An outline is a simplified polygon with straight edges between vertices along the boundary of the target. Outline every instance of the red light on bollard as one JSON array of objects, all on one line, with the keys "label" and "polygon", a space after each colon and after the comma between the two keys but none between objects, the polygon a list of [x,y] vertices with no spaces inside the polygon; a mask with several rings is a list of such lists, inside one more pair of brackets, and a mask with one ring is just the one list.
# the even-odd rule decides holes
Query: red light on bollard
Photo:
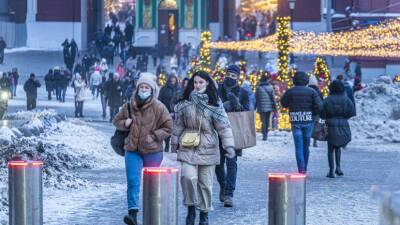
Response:
[{"label": "red light on bollard", "polygon": [[290,175],[290,178],[293,179],[305,179],[306,177],[306,175],[304,174],[294,174]]},{"label": "red light on bollard", "polygon": [[158,174],[163,173],[175,173],[179,171],[178,169],[174,168],[169,168],[161,167],[163,168],[151,167],[147,167],[149,168],[144,168],[143,171],[145,173],[154,173]]},{"label": "red light on bollard", "polygon": [[9,167],[13,167],[16,166],[14,167],[21,166],[19,167],[34,166],[42,166],[43,164],[43,162],[41,161],[12,161],[8,162],[8,164]]},{"label": "red light on bollard", "polygon": [[280,179],[284,179],[286,178],[286,174],[278,173],[269,173],[268,176],[269,178],[274,179],[272,178]]}]

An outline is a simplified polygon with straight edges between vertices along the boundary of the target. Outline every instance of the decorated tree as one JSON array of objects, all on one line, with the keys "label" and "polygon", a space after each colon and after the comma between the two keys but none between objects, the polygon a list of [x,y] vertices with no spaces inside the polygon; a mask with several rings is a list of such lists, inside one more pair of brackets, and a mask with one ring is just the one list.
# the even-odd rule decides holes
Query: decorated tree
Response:
[{"label": "decorated tree", "polygon": [[324,60],[322,58],[318,57],[316,58],[314,69],[314,74],[319,82],[320,84],[319,86],[324,97],[328,96],[329,92],[330,78],[330,73],[328,67],[328,66]]},{"label": "decorated tree", "polygon": [[[289,42],[291,37],[290,22],[290,17],[277,17],[278,27],[278,37],[277,41],[278,55],[278,79],[280,82],[279,88],[276,99],[279,104],[281,96],[286,92],[284,91],[288,90],[292,85],[292,80],[290,75],[289,66],[289,56],[290,46]],[[286,129],[284,130],[290,129],[291,125],[290,124],[288,109],[286,109],[277,104],[278,112],[279,110],[278,127],[280,129]]]}]

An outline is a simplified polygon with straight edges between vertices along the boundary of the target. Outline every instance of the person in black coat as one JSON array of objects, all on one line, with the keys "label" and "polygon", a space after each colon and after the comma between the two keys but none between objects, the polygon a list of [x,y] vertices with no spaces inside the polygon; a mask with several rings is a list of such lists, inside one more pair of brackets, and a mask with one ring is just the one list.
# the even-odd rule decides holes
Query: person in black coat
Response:
[{"label": "person in black coat", "polygon": [[[173,100],[177,93],[180,93],[181,90],[176,76],[172,75],[171,74],[168,78],[167,83],[161,88],[158,99],[166,106],[170,114],[174,114],[174,109]],[[166,138],[168,139],[165,139],[165,147],[164,151],[169,153],[170,143],[170,138]]]},{"label": "person in black coat", "polygon": [[52,68],[51,70],[50,68],[47,74],[46,74],[44,78],[45,82],[46,90],[48,93],[48,100],[51,100],[52,98],[52,93],[54,89],[54,76]]},{"label": "person in black coat", "polygon": [[[328,141],[328,155],[329,171],[327,175],[328,178],[335,178],[334,171],[339,177],[344,175],[341,169],[341,148],[347,145],[351,140],[351,132],[350,127],[348,121],[351,117],[355,116],[355,106],[347,96],[345,93],[345,88],[343,82],[339,80],[334,80],[329,87],[330,91],[330,95],[324,100],[321,114],[320,115],[322,119],[325,119],[328,130],[327,143]],[[336,170],[334,170],[334,154],[335,156],[336,166]]]},{"label": "person in black coat", "polygon": [[67,89],[71,80],[72,80],[72,76],[69,70],[67,70],[63,69],[62,71],[61,69],[61,75],[60,86],[61,90],[60,95],[60,102],[66,103],[65,102],[65,100]]},{"label": "person in black coat", "polygon": [[26,92],[27,100],[27,110],[31,110],[36,108],[37,90],[41,85],[35,78],[35,74],[31,73],[30,76],[30,78],[25,82],[24,87],[24,91]]},{"label": "person in black coat", "polygon": [[4,52],[7,46],[6,42],[5,42],[3,37],[0,37],[0,64],[3,64],[4,60]]},{"label": "person in black coat", "polygon": [[74,39],[72,37],[70,44],[71,60],[72,66],[75,62],[76,56],[79,56],[79,51],[78,46]]},{"label": "person in black coat", "polygon": [[106,94],[108,105],[110,108],[110,121],[111,123],[113,119],[118,112],[120,105],[121,107],[122,101],[122,87],[121,83],[115,75],[115,78],[113,73],[109,73],[109,78],[107,82],[106,82],[104,86],[104,90]]},{"label": "person in black coat", "polygon": [[15,66],[13,69],[12,67],[12,77],[14,81],[13,86],[14,84],[13,91],[13,96],[16,96],[16,92],[18,84],[19,76],[18,70]]},{"label": "person in black coat", "polygon": [[125,36],[125,41],[128,42],[129,46],[132,42],[132,41],[134,29],[133,25],[128,21],[127,20],[126,25],[124,30]]},{"label": "person in black coat", "polygon": [[[240,68],[236,65],[230,65],[227,69],[226,77],[225,78],[223,84],[220,85],[218,92],[226,112],[233,112],[248,111],[250,106],[249,96],[243,88],[239,86],[238,81],[240,74]],[[225,151],[220,140],[220,165],[217,165],[215,169],[217,179],[220,185],[220,201],[223,202],[225,207],[233,207],[233,194],[235,189],[237,176],[237,156],[241,156],[241,150],[237,150],[235,158],[229,158],[225,156]],[[226,162],[226,174],[225,171],[225,160]]]}]

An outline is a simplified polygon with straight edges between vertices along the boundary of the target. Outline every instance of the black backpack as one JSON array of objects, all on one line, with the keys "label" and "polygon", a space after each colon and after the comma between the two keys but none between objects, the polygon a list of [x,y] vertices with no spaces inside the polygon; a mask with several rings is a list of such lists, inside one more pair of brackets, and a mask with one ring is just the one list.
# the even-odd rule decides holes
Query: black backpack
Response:
[{"label": "black backpack", "polygon": [[[117,129],[116,130],[114,134],[111,138],[110,142],[113,149],[117,154],[121,156],[125,156],[124,143],[125,140],[128,136],[130,131],[121,131]],[[132,119],[131,112],[131,105],[129,101],[127,104],[129,116],[130,117],[127,117]]]}]

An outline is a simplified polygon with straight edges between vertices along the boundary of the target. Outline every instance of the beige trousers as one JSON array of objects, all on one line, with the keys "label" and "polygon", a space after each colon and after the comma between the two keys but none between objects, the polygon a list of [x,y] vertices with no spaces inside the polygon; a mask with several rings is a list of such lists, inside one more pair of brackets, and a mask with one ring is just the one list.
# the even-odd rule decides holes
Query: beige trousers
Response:
[{"label": "beige trousers", "polygon": [[183,162],[182,161],[181,172],[181,183],[184,199],[184,206],[195,206],[202,211],[207,212],[212,210],[212,193],[213,177],[214,171],[215,166],[209,166],[193,165]]}]

